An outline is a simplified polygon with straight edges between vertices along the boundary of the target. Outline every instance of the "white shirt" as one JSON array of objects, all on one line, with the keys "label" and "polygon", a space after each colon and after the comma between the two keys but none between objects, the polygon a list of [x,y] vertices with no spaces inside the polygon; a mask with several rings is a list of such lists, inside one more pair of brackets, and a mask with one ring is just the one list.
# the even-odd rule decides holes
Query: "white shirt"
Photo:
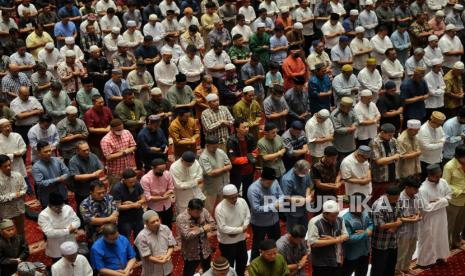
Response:
[{"label": "white shirt", "polygon": [[345,187],[345,194],[349,195],[353,194],[357,192],[362,193],[367,196],[372,194],[372,184],[371,182],[365,185],[361,185],[352,183],[347,181],[348,179],[353,178],[358,178],[360,179],[368,176],[370,169],[368,161],[361,163],[355,158],[355,153],[353,153],[348,156],[341,161],[340,170],[341,176],[344,181]]},{"label": "white shirt", "polygon": [[367,89],[371,91],[374,95],[376,94],[377,95],[382,86],[383,82],[381,75],[377,69],[375,68],[373,72],[371,72],[368,68],[364,67],[359,73],[357,77],[359,82],[361,86],[361,90]]},{"label": "white shirt", "polygon": [[305,131],[307,138],[308,142],[309,150],[312,156],[317,157],[322,157],[324,154],[324,149],[327,147],[332,145],[332,142],[329,141],[324,143],[314,143],[315,139],[332,136],[334,135],[334,127],[332,121],[328,119],[321,123],[317,123],[317,119],[315,114],[311,119],[308,120],[305,126]]},{"label": "white shirt", "polygon": [[437,73],[431,71],[425,75],[424,79],[427,84],[429,92],[429,97],[425,100],[425,104],[426,108],[438,108],[444,106],[444,95],[446,86],[441,72]]},{"label": "white shirt", "polygon": [[196,82],[200,80],[200,76],[204,71],[204,67],[199,56],[195,55],[193,59],[190,59],[186,54],[179,59],[178,66],[179,72],[180,72],[186,75],[188,83],[189,82]]},{"label": "white shirt", "polygon": [[[372,101],[368,106],[360,101],[356,104],[354,108],[354,112],[359,122],[362,122],[366,120],[372,120],[381,115],[376,105]],[[376,137],[377,133],[377,124],[363,125],[359,124],[356,131],[356,136],[359,140],[363,140],[370,139]]]},{"label": "white shirt", "polygon": [[215,211],[215,218],[217,225],[217,237],[219,242],[223,244],[233,244],[242,241],[246,239],[246,235],[243,231],[243,225],[248,226],[250,222],[250,211],[248,205],[244,199],[239,197],[235,205],[233,205],[224,199],[216,206]]},{"label": "white shirt", "polygon": [[[29,96],[28,100],[25,102],[18,97],[15,98],[10,104],[10,109],[17,115],[20,113],[25,112],[29,112],[35,109],[38,109],[43,110],[43,108],[39,101],[34,97],[33,96]],[[39,119],[39,115],[35,115],[24,119],[21,119],[17,118],[15,124],[17,126],[31,126],[36,123]]]},{"label": "white shirt", "polygon": [[112,27],[119,27],[121,30],[122,26],[120,19],[115,15],[110,19],[107,14],[100,19],[100,24],[102,31],[109,30],[111,31]]},{"label": "white shirt", "polygon": [[32,17],[36,16],[38,12],[35,6],[31,3],[30,2],[28,7],[27,7],[22,4],[19,5],[17,9],[19,17],[23,17],[23,13],[25,10],[30,12],[30,16]]},{"label": "white shirt", "polygon": [[340,15],[341,17],[346,14],[346,11],[342,3],[339,2],[335,3],[332,1],[329,2],[329,3],[331,7],[333,13],[336,13]]},{"label": "white shirt", "polygon": [[176,66],[173,62],[170,62],[170,64],[167,64],[162,60],[156,64],[154,68],[154,74],[156,83],[157,81],[157,85],[162,91],[164,96],[166,93],[171,86],[175,83],[175,78],[178,73],[178,70]]},{"label": "white shirt", "polygon": [[382,62],[381,67],[381,73],[384,84],[385,83],[390,80],[393,80],[396,84],[396,89],[398,93],[400,90],[400,86],[404,72],[404,68],[401,64],[399,60],[397,58],[394,62],[388,59],[386,59]]},{"label": "white shirt", "polygon": [[153,26],[150,22],[146,24],[145,24],[143,28],[143,33],[145,36],[150,35],[153,37],[153,40],[158,50],[160,50],[163,45],[163,43],[165,36],[165,30],[163,26],[160,22],[156,22]]},{"label": "white shirt", "polygon": [[[302,22],[303,20],[307,20],[313,17],[314,16],[310,7],[307,7],[305,10],[300,7],[295,10],[294,20],[297,22]],[[304,24],[303,23],[303,27],[302,34],[306,36],[310,36],[314,34],[313,25],[313,21],[311,21]]]},{"label": "white shirt", "polygon": [[390,48],[393,48],[393,45],[390,39],[387,35],[382,39],[378,36],[380,35],[376,35],[371,38],[370,42],[372,46],[373,50],[371,54],[372,56],[376,58],[377,62],[377,65],[381,65],[383,61],[384,61],[386,57],[385,55],[385,51]]},{"label": "white shirt", "polygon": [[[72,50],[75,54],[77,59],[82,60],[80,61],[84,60],[84,54],[78,45],[75,44]],[[60,55],[64,57],[66,56],[66,51],[69,50],[71,50],[66,46],[68,45],[65,45],[60,48]]]},{"label": "white shirt", "polygon": [[144,37],[140,31],[139,30],[135,30],[131,35],[127,29],[123,34],[123,39],[128,43],[128,47],[133,49],[143,43]]},{"label": "white shirt", "polygon": [[103,0],[101,0],[97,2],[96,7],[96,12],[98,13],[105,12],[106,14],[107,9],[111,7],[111,8],[115,9],[116,12],[117,8],[113,0],[109,0],[105,1]]},{"label": "white shirt", "polygon": [[444,144],[446,139],[445,134],[441,126],[434,129],[430,127],[429,122],[425,122],[421,127],[417,135],[420,146],[421,151],[420,160],[429,164],[441,163],[442,159],[442,152]]},{"label": "white shirt", "polygon": [[80,220],[74,211],[71,206],[64,204],[61,213],[57,214],[48,207],[41,211],[38,218],[38,223],[42,231],[46,235],[47,239],[45,253],[48,257],[57,258],[61,257],[60,245],[66,241],[75,241],[75,234],[69,234],[69,227],[72,226],[77,229],[80,225]]},{"label": "white shirt", "polygon": [[243,36],[244,40],[249,41],[253,33],[250,27],[247,25],[239,26],[241,25],[237,25],[235,26],[234,26],[231,32],[231,37],[232,37],[236,34],[240,34]]},{"label": "white shirt", "polygon": [[267,10],[267,15],[270,17],[274,18],[273,16],[280,13],[280,12],[275,2],[274,1],[270,1],[269,5],[266,1],[262,1],[259,6],[259,9],[264,8]]},{"label": "white shirt", "polygon": [[[447,34],[445,34],[440,38],[439,43],[439,47],[440,47],[443,54],[444,54],[450,51],[463,50],[463,46],[458,36],[457,35],[452,38]],[[443,66],[448,68],[452,68],[455,62],[460,61],[461,57],[462,56],[458,55],[448,56],[444,55],[444,61]]]},{"label": "white shirt", "polygon": [[172,48],[169,44],[165,44],[161,49],[161,53],[162,52],[165,50],[171,50],[172,52],[172,57],[171,61],[175,64],[177,64],[179,59],[179,58],[185,54],[183,50],[179,44],[174,44]]},{"label": "white shirt", "polygon": [[116,53],[118,49],[117,44],[118,42],[123,40],[123,38],[120,34],[116,39],[113,39],[111,32],[104,37],[103,42],[104,45],[106,50],[105,51],[106,58],[109,60],[112,60],[112,56]]},{"label": "white shirt", "polygon": [[7,137],[0,133],[0,153],[8,156],[12,162],[11,169],[16,172],[20,173],[23,177],[27,176],[26,172],[26,168],[22,157],[17,157],[13,155],[18,154],[26,154],[26,145],[23,139],[19,133],[11,132],[9,136]]},{"label": "white shirt", "polygon": [[186,168],[182,163],[182,159],[180,158],[173,163],[170,167],[169,171],[173,178],[173,183],[175,187],[176,207],[178,214],[183,212],[187,207],[189,201],[194,198],[205,200],[206,196],[202,193],[197,181],[203,179],[203,172],[199,163],[196,159],[190,168]]},{"label": "white shirt", "polygon": [[240,7],[238,12],[239,14],[243,14],[245,18],[245,21],[249,24],[255,20],[256,19],[256,15],[253,7],[249,5],[248,7],[244,6]]},{"label": "white shirt", "polygon": [[[80,24],[80,32],[81,36],[87,32],[86,29],[86,28],[89,23],[89,22],[87,19]],[[95,29],[95,33],[97,34],[101,34],[101,29],[100,31],[99,23],[96,21],[94,21],[93,25]]]},{"label": "white shirt", "polygon": [[359,14],[358,20],[359,18],[360,25],[364,27],[365,29],[365,37],[370,38],[374,37],[375,35],[375,29],[378,25],[378,19],[376,14],[375,11],[369,11],[365,9]]},{"label": "white shirt", "polygon": [[[345,30],[340,22],[337,22],[337,24],[333,26],[330,21],[329,19],[328,21],[324,23],[321,29],[322,32],[325,36],[332,33],[341,32],[345,32]],[[325,38],[326,40],[325,48],[327,49],[331,49],[337,45],[338,44],[340,35],[339,35],[332,38]]]},{"label": "white shirt", "polygon": [[50,53],[44,48],[39,51],[38,56],[38,61],[46,63],[47,65],[48,70],[54,74],[56,77],[56,74],[55,65],[63,61],[63,57],[58,49],[54,48],[52,52]]},{"label": "white shirt", "polygon": [[355,55],[357,54],[368,49],[372,49],[370,42],[367,38],[359,39],[360,38],[355,38],[351,41],[350,46],[350,48],[352,52],[353,56],[353,63],[352,65],[354,69],[361,70],[365,67],[367,61],[370,55],[369,53],[364,54],[360,55]]},{"label": "white shirt", "polygon": [[430,71],[432,66],[431,61],[434,59],[439,59],[441,62],[442,64],[443,60],[443,55],[440,47],[433,48],[428,45],[426,48],[424,48],[425,53],[423,59],[424,60],[427,67],[427,71],[429,72]]},{"label": "white shirt", "polygon": [[92,268],[86,258],[82,255],[78,254],[74,263],[70,263],[66,258],[62,258],[54,264],[53,264],[51,268],[52,276],[62,276],[66,275],[71,276],[71,275],[78,276],[92,276],[93,272]]},{"label": "white shirt", "polygon": [[160,10],[163,16],[166,17],[168,9],[169,10],[173,10],[176,14],[180,14],[180,10],[176,4],[175,1],[172,1],[171,4],[169,4],[165,1],[167,0],[163,0],[159,5]]},{"label": "white shirt", "polygon": [[195,25],[200,29],[201,27],[199,22],[197,18],[198,17],[192,16],[191,19],[189,19],[185,16],[184,16],[179,20],[179,24],[182,29],[181,31],[183,32],[188,31],[189,26],[191,25]]},{"label": "white shirt", "polygon": [[231,60],[228,54],[223,50],[221,54],[218,57],[214,51],[214,49],[212,49],[205,55],[204,59],[204,63],[207,71],[212,77],[220,78],[225,74],[222,72],[213,72],[208,69],[220,65],[225,66],[226,64],[231,63]]}]

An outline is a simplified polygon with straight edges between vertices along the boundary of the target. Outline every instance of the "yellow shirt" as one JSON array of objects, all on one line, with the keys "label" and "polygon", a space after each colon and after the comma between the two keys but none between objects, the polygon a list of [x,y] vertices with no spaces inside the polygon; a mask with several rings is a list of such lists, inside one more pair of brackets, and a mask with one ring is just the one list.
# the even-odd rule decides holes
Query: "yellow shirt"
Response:
[{"label": "yellow shirt", "polygon": [[236,120],[240,118],[246,120],[249,124],[249,130],[252,135],[258,140],[259,128],[258,126],[261,119],[261,108],[259,103],[254,99],[250,105],[250,106],[243,100],[238,101],[233,107],[233,115]]},{"label": "yellow shirt", "polygon": [[50,35],[46,32],[44,30],[42,36],[38,36],[34,30],[33,32],[28,35],[26,39],[26,45],[28,49],[37,45],[42,45],[42,46],[29,51],[32,55],[37,62],[38,58],[38,52],[44,48],[46,43],[51,42],[53,43],[54,41]]},{"label": "yellow shirt", "polygon": [[446,85],[446,87],[444,97],[444,104],[446,108],[454,108],[459,107],[463,105],[463,99],[459,99],[453,98],[448,95],[453,94],[460,94],[462,91],[462,81],[461,76],[454,77],[452,74],[453,69],[452,71],[451,69],[444,77],[444,81]]},{"label": "yellow shirt", "polygon": [[448,202],[455,206],[465,206],[465,196],[464,192],[465,188],[465,173],[461,165],[455,157],[444,166],[443,179],[447,181],[452,191],[452,199]]},{"label": "yellow shirt", "polygon": [[198,127],[197,122],[194,118],[189,118],[186,124],[181,123],[177,117],[171,123],[169,127],[169,134],[173,141],[174,149],[174,153],[175,157],[180,157],[184,151],[191,151],[196,153],[197,144],[187,143],[181,139],[186,138],[194,138],[192,137],[198,138],[200,131]]}]

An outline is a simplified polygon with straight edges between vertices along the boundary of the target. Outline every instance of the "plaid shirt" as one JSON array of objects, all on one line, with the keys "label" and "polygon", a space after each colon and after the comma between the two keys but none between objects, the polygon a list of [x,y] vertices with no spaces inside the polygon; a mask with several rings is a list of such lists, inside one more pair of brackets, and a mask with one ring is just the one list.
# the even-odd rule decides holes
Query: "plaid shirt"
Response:
[{"label": "plaid shirt", "polygon": [[[388,155],[386,152],[383,143],[384,142],[379,135],[371,141],[370,146],[372,148],[371,159],[371,166],[372,172],[373,182],[392,182],[396,180],[394,179],[389,179],[389,165],[392,164],[385,165],[381,165],[375,164],[377,160],[385,157],[389,157],[399,153],[399,147],[396,139],[394,138],[390,139],[389,142],[390,153]],[[397,179],[398,177],[396,167],[397,169],[398,162],[394,163],[395,167],[395,174]]]},{"label": "plaid shirt", "polygon": [[[100,143],[104,156],[106,157],[119,151],[122,149],[136,146],[136,143],[131,133],[127,130],[123,130],[121,136],[117,136],[111,132],[110,132],[104,136]],[[106,161],[106,165],[109,173],[117,174],[121,174],[126,168],[135,168],[135,160],[134,153],[129,154],[125,155],[110,161]]]},{"label": "plaid shirt", "polygon": [[110,216],[113,212],[117,211],[116,203],[111,195],[108,194],[104,196],[103,201],[96,201],[90,196],[83,200],[83,201],[79,207],[83,220],[86,225],[86,232],[88,235],[88,237],[96,238],[95,234],[98,232],[97,226],[90,225],[92,218],[105,218]]},{"label": "plaid shirt", "polygon": [[212,135],[217,137],[220,144],[226,144],[229,133],[229,128],[221,124],[220,121],[227,121],[232,124],[234,121],[234,119],[227,107],[223,106],[219,106],[219,109],[215,111],[210,108],[207,109],[202,112],[201,120],[205,135],[205,136]]},{"label": "plaid shirt", "polygon": [[2,79],[2,92],[6,93],[9,92],[18,94],[17,93],[21,86],[28,86],[28,87],[32,86],[32,84],[25,73],[19,72],[17,77],[12,76],[9,72]]},{"label": "plaid shirt", "polygon": [[387,223],[391,223],[396,221],[400,216],[400,209],[396,206],[392,206],[389,202],[385,194],[373,203],[371,214],[371,216],[375,228],[372,237],[372,247],[377,249],[382,250],[393,248],[397,248],[397,238],[398,234],[396,230],[394,233],[388,231],[387,229],[382,230],[379,227]]}]

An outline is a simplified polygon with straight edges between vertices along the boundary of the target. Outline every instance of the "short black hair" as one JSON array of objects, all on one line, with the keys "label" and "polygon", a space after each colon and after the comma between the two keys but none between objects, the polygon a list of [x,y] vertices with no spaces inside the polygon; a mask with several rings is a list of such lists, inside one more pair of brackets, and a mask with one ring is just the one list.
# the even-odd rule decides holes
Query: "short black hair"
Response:
[{"label": "short black hair", "polygon": [[305,238],[307,230],[306,229],[303,225],[301,225],[297,224],[296,226],[295,224],[289,232],[290,235],[295,238]]},{"label": "short black hair", "polygon": [[53,192],[49,194],[49,206],[59,206],[65,203],[65,199],[64,198],[60,193],[56,192]]},{"label": "short black hair", "polygon": [[238,34],[236,34],[232,37],[233,41],[235,41],[243,37],[242,34],[236,33]]},{"label": "short black hair", "polygon": [[1,166],[6,162],[10,160],[10,159],[7,155],[3,154],[0,154],[0,166]]},{"label": "short black hair", "polygon": [[267,121],[265,122],[264,131],[269,131],[273,130],[277,128],[277,125],[273,122]]},{"label": "short black hair", "polygon": [[118,233],[118,230],[116,225],[112,223],[107,223],[103,225],[102,230],[102,235],[105,237]]},{"label": "short black hair", "polygon": [[41,140],[36,144],[37,151],[40,152],[44,147],[49,146],[49,143],[47,141]]},{"label": "short black hair", "polygon": [[268,239],[264,240],[260,243],[259,248],[260,250],[264,251],[276,248],[276,244],[275,240],[271,239]]},{"label": "short black hair", "polygon": [[460,108],[457,114],[458,117],[462,119],[465,119],[465,108]]},{"label": "short black hair", "polygon": [[53,81],[51,84],[50,89],[56,91],[61,91],[62,89],[62,85],[61,83],[57,81]]},{"label": "short black hair", "polygon": [[234,125],[233,123],[234,128],[239,128],[242,123],[247,123],[247,120],[244,118],[240,117],[236,119],[235,118]]},{"label": "short black hair", "polygon": [[113,128],[117,127],[121,125],[123,125],[123,123],[120,119],[116,118],[115,118],[113,119],[112,119],[110,123],[110,127]]},{"label": "short black hair", "polygon": [[408,176],[400,180],[400,186],[404,188],[407,187],[413,187],[418,188],[421,186],[421,182],[418,178],[418,177],[411,175],[413,176]]},{"label": "short black hair", "polygon": [[53,121],[53,119],[50,114],[47,113],[45,114],[40,115],[39,119],[39,123],[47,122],[48,123],[52,123]]},{"label": "short black hair", "polygon": [[96,189],[94,188],[105,188],[105,186],[103,182],[99,180],[95,181],[92,181],[90,184],[89,188],[90,192],[92,192]]},{"label": "short black hair", "polygon": [[132,178],[137,176],[137,174],[133,169],[129,168],[129,169],[124,170],[122,174],[122,178],[124,179],[127,179]]},{"label": "short black hair", "polygon": [[186,52],[191,53],[196,53],[198,50],[196,46],[192,44],[189,44],[186,48]]},{"label": "short black hair", "polygon": [[193,210],[203,211],[204,205],[203,201],[197,198],[193,198],[195,199],[191,199],[188,203],[188,209]]},{"label": "short black hair", "polygon": [[216,4],[211,1],[206,3],[206,7],[207,9],[210,8],[216,8]]},{"label": "short black hair", "polygon": [[88,84],[93,83],[93,82],[92,78],[88,77],[85,77],[81,79],[82,84]]},{"label": "short black hair", "polygon": [[92,101],[94,102],[98,99],[103,98],[100,94],[96,94],[92,96]]},{"label": "short black hair", "polygon": [[128,89],[124,89],[122,92],[122,96],[124,97],[125,96],[129,96],[134,95],[134,90],[130,88],[126,88]]},{"label": "short black hair", "polygon": [[454,156],[456,159],[465,157],[465,145],[460,145],[455,148],[455,156]]},{"label": "short black hair", "polygon": [[195,25],[193,24],[188,27],[189,32],[198,32],[199,30],[199,28]]},{"label": "short black hair", "polygon": [[216,40],[212,46],[215,50],[216,49],[223,48],[223,44],[221,42],[217,41]]},{"label": "short black hair", "polygon": [[398,195],[402,192],[401,191],[399,187],[395,185],[392,185],[388,187],[386,191],[386,194],[389,195],[393,196]]},{"label": "short black hair", "polygon": [[284,87],[281,85],[274,85],[272,91],[273,94],[283,95],[284,93]]}]

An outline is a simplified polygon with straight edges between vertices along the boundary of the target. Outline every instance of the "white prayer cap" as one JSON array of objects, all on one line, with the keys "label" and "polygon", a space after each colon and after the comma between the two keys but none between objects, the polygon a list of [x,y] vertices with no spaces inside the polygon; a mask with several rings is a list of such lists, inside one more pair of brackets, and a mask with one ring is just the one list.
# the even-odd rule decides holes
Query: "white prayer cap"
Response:
[{"label": "white prayer cap", "polygon": [[121,40],[117,42],[117,46],[120,47],[128,47],[128,43],[124,40]]},{"label": "white prayer cap", "polygon": [[364,33],[365,32],[365,28],[361,26],[357,26],[355,29],[355,32],[358,33]]},{"label": "white prayer cap", "polygon": [[286,13],[289,12],[289,7],[288,6],[284,6],[280,8],[280,12],[282,13]]},{"label": "white prayer cap", "polygon": [[74,44],[75,42],[75,41],[74,37],[66,37],[65,40],[65,44]]},{"label": "white prayer cap", "polygon": [[431,60],[431,65],[433,66],[442,64],[442,60],[438,58],[434,59]]},{"label": "white prayer cap", "polygon": [[238,191],[235,185],[231,184],[227,184],[229,185],[225,185],[223,189],[223,195],[226,196],[234,195],[238,194]]},{"label": "white prayer cap", "polygon": [[5,118],[1,118],[3,119],[0,119],[0,125],[2,125],[6,123],[10,123],[11,122],[7,119]]},{"label": "white prayer cap", "polygon": [[452,30],[456,30],[456,28],[454,24],[448,24],[446,27],[446,31]]},{"label": "white prayer cap", "polygon": [[219,99],[218,95],[214,94],[215,93],[211,93],[209,94],[205,97],[205,98],[207,102],[211,102],[212,101],[217,100]]},{"label": "white prayer cap", "polygon": [[54,43],[53,42],[49,42],[45,45],[45,49],[51,50],[55,48],[54,45]]},{"label": "white prayer cap", "polygon": [[453,8],[454,9],[459,10],[463,10],[463,5],[459,4],[455,4]]},{"label": "white prayer cap", "polygon": [[258,22],[257,24],[257,28],[265,28],[266,27],[265,23],[261,22]]},{"label": "white prayer cap", "polygon": [[68,114],[76,114],[78,113],[78,109],[74,106],[71,105],[65,108],[65,113]]},{"label": "white prayer cap", "polygon": [[160,88],[158,87],[153,87],[155,88],[151,89],[151,95],[162,95],[162,92]]},{"label": "white prayer cap", "polygon": [[367,89],[365,89],[360,92],[360,96],[364,97],[365,96],[372,96],[372,91]]},{"label": "white prayer cap", "polygon": [[339,206],[337,202],[333,200],[329,200],[323,203],[323,212],[331,213],[335,213],[339,212]]},{"label": "white prayer cap", "polygon": [[303,29],[303,24],[300,22],[296,22],[295,24],[294,22],[293,28],[296,29]]},{"label": "white prayer cap", "polygon": [[440,10],[438,10],[435,14],[436,17],[444,17],[445,15],[444,11]]},{"label": "white prayer cap", "polygon": [[433,41],[438,40],[438,37],[435,35],[431,35],[428,37],[428,41],[430,42]]},{"label": "white prayer cap", "polygon": [[129,20],[127,23],[127,27],[136,27],[137,25],[135,21],[133,20]]},{"label": "white prayer cap", "polygon": [[253,92],[255,91],[253,87],[251,86],[245,86],[243,89],[243,91],[244,93]]},{"label": "white prayer cap", "polygon": [[414,52],[415,55],[420,54],[424,54],[424,49],[420,47],[419,47],[415,49]]},{"label": "white prayer cap", "polygon": [[231,70],[235,70],[236,68],[234,64],[230,63],[229,63],[225,65],[225,69],[226,71]]},{"label": "white prayer cap", "polygon": [[407,128],[410,129],[420,129],[421,125],[421,121],[415,119],[411,119],[407,121]]},{"label": "white prayer cap", "polygon": [[329,118],[330,114],[330,112],[326,109],[321,109],[317,114],[319,115],[317,116],[323,119],[325,119]]},{"label": "white prayer cap", "polygon": [[72,241],[65,241],[60,245],[60,249],[61,253],[63,256],[67,256],[75,254],[78,252],[78,246],[76,242]]},{"label": "white prayer cap", "polygon": [[75,57],[76,55],[74,51],[72,50],[66,50],[65,55],[65,57]]},{"label": "white prayer cap", "polygon": [[118,27],[112,27],[112,28],[111,32],[115,34],[119,34],[120,32],[120,28]]},{"label": "white prayer cap", "polygon": [[367,0],[365,3],[365,5],[373,5],[373,1],[371,0]]},{"label": "white prayer cap", "polygon": [[100,48],[98,46],[94,45],[92,45],[91,47],[90,45],[89,52],[92,52],[100,50]]},{"label": "white prayer cap", "polygon": [[454,63],[453,68],[453,69],[462,70],[464,69],[464,63],[460,61],[458,61]]},{"label": "white prayer cap", "polygon": [[354,15],[359,15],[359,11],[355,9],[351,9],[353,10],[350,10],[350,15],[356,16]]},{"label": "white prayer cap", "polygon": [[156,14],[152,14],[149,16],[149,20],[158,20],[158,16]]},{"label": "white prayer cap", "polygon": [[172,55],[172,50],[166,47],[163,47],[161,51],[162,55]]}]

